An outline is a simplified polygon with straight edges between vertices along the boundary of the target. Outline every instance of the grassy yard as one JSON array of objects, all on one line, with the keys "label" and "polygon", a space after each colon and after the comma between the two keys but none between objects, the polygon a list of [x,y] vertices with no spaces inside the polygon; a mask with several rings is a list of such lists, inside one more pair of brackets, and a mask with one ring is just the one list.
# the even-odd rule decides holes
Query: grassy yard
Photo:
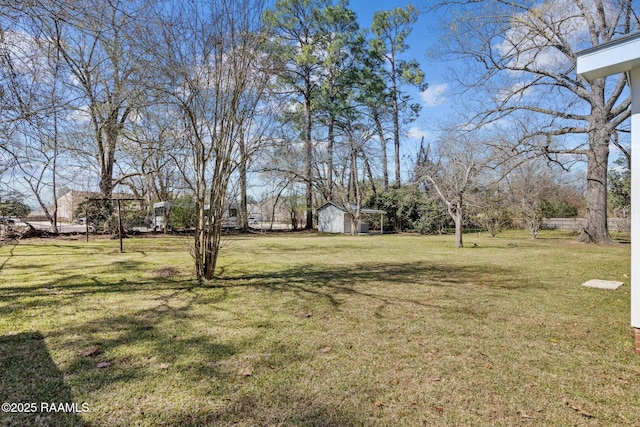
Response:
[{"label": "grassy yard", "polygon": [[[465,235],[466,248],[455,250],[452,236],[387,235],[354,237],[309,235],[237,236],[227,238],[220,261],[220,279],[204,285],[193,281],[189,242],[183,238],[146,238],[125,240],[125,254],[119,254],[117,241],[25,241],[0,248],[0,402],[37,404],[35,413],[0,413],[0,425],[90,426],[225,425],[386,426],[515,425],[585,426],[640,425],[640,357],[633,354],[629,323],[629,245],[593,246],[578,244],[567,234],[545,232],[535,241],[516,231],[496,237]],[[591,278],[625,281],[616,292],[578,286]],[[77,403],[79,413],[65,413],[41,407],[42,403]]]}]

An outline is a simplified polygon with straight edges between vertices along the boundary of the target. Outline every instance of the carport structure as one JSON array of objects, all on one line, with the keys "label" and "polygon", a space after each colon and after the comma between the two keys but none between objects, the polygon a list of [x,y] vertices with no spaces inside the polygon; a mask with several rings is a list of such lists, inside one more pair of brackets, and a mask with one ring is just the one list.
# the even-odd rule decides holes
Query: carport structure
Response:
[{"label": "carport structure", "polygon": [[636,32],[578,53],[577,62],[577,74],[588,81],[626,72],[632,95],[631,118],[631,152],[636,154],[631,156],[631,325],[634,332],[636,353],[640,354],[640,32]]}]

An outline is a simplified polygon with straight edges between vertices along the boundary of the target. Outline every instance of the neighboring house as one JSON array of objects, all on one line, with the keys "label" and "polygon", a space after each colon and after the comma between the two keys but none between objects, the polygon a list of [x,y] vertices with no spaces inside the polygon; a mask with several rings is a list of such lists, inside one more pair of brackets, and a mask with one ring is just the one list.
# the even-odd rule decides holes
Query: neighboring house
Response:
[{"label": "neighboring house", "polygon": [[82,202],[89,197],[97,197],[101,194],[94,192],[90,192],[71,190],[66,193],[57,199],[57,218],[58,222],[72,222],[76,219],[74,213]]},{"label": "neighboring house", "polygon": [[[76,218],[75,213],[81,203],[88,198],[102,198],[101,194],[97,192],[91,192],[71,190],[66,193],[57,199],[57,222],[68,222],[70,223],[82,218]],[[112,198],[127,198],[132,196],[130,194],[122,193],[113,193]]]},{"label": "neighboring house", "polygon": [[[334,202],[329,201],[317,209],[318,223],[318,231],[325,233],[339,233],[350,234],[355,225],[352,220],[346,208]],[[380,210],[362,208],[361,211],[361,220],[356,231],[358,233],[369,233],[369,223],[368,221],[369,215],[376,214],[381,215],[381,234],[383,230],[382,216],[387,212]],[[355,210],[355,206],[352,208]]]}]

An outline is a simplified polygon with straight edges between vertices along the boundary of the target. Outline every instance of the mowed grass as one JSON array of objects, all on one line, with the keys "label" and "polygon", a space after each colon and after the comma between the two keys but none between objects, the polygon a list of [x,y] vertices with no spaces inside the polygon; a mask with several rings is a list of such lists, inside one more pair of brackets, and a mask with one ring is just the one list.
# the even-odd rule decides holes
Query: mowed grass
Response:
[{"label": "mowed grass", "polygon": [[[599,246],[578,244],[571,235],[546,231],[535,241],[520,231],[496,236],[466,235],[464,249],[454,249],[452,236],[387,235],[350,237],[313,235],[233,236],[225,239],[218,280],[208,283],[195,282],[188,238],[126,239],[124,254],[119,253],[117,241],[25,241],[0,248],[0,400],[4,402],[66,402],[86,405],[87,412],[0,413],[0,425],[178,426],[225,425],[381,426],[518,425],[640,425],[640,357],[633,353],[629,322],[629,245]],[[579,284],[593,278],[624,281],[626,285],[615,291],[584,288]]]}]

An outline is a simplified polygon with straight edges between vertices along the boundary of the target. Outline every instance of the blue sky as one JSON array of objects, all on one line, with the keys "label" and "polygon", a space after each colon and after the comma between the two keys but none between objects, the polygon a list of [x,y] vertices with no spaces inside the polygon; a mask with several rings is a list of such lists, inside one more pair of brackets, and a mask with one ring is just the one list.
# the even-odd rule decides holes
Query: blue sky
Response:
[{"label": "blue sky", "polygon": [[[422,103],[422,111],[417,121],[408,126],[408,133],[406,137],[403,152],[407,155],[415,154],[420,144],[420,138],[423,134],[427,140],[430,135],[434,135],[434,123],[440,122],[439,118],[450,116],[451,111],[448,105],[448,90],[451,86],[446,80],[446,66],[439,62],[428,57],[427,52],[437,44],[437,23],[433,14],[422,13],[419,17],[407,42],[409,49],[404,54],[404,59],[417,59],[425,73],[425,80],[430,86],[424,93],[420,93],[416,90],[409,90],[416,102]],[[350,0],[349,5],[356,12],[361,28],[369,28],[374,12],[381,10],[388,10],[399,7],[404,7],[408,4],[420,5],[420,3],[403,0],[387,0],[374,2],[370,0]]]},{"label": "blue sky", "polygon": [[[443,15],[437,16],[432,13],[422,13],[419,17],[407,42],[409,46],[404,59],[414,58],[418,60],[425,74],[429,87],[426,92],[409,91],[413,96],[416,102],[420,102],[422,106],[420,117],[417,121],[409,125],[403,141],[402,151],[406,162],[410,161],[406,156],[414,156],[419,146],[421,136],[425,136],[425,141],[434,140],[438,135],[437,126],[441,123],[445,123],[454,117],[454,104],[465,101],[455,96],[456,87],[455,83],[449,80],[447,70],[456,63],[439,61],[428,56],[428,51],[438,46],[438,22]],[[374,11],[387,10],[412,4],[418,7],[426,4],[426,0],[385,0],[381,1],[361,0],[349,0],[349,5],[356,12],[361,28],[369,28]],[[617,149],[612,148],[611,161],[617,159],[620,154]],[[408,167],[404,166],[405,172]]]}]

